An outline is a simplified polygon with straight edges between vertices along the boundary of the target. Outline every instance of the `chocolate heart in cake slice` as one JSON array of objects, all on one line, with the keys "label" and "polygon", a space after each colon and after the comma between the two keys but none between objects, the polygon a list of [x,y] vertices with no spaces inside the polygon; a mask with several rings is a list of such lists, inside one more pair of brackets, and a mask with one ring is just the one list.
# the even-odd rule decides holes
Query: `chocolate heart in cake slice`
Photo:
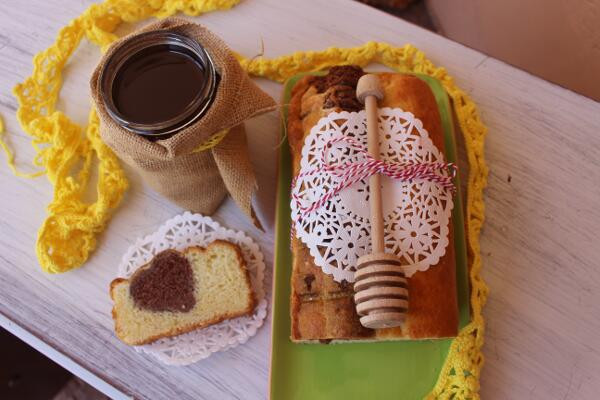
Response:
[{"label": "chocolate heart in cake slice", "polygon": [[194,278],[191,266],[186,257],[174,250],[166,250],[156,255],[148,267],[139,269],[130,279],[130,294],[138,307],[153,311],[162,311],[185,312],[191,310],[195,304],[194,291]]}]

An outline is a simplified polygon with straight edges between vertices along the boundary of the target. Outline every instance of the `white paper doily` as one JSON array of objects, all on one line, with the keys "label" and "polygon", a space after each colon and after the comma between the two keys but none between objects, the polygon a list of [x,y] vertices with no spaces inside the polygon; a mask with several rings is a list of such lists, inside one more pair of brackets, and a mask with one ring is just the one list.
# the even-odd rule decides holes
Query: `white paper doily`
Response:
[{"label": "white paper doily", "polygon": [[243,232],[226,229],[210,218],[186,212],[169,220],[154,233],[136,241],[124,255],[118,271],[119,276],[127,278],[137,269],[150,261],[158,253],[167,249],[183,250],[187,247],[197,245],[204,247],[218,239],[228,240],[240,246],[250,274],[251,281],[257,302],[253,315],[240,317],[174,337],[161,339],[150,344],[134,347],[137,351],[151,354],[168,365],[185,365],[193,363],[210,356],[213,352],[229,349],[247,341],[263,323],[267,313],[267,302],[265,298],[264,281],[265,266],[262,252],[257,244]]},{"label": "white paper doily", "polygon": [[[432,182],[418,179],[411,183],[397,181],[384,176],[382,180],[382,192],[386,250],[398,255],[403,262],[405,272],[409,277],[417,271],[423,271],[436,264],[445,253],[448,242],[448,226],[453,206],[452,194]],[[320,208],[301,218],[295,201],[291,201],[292,219],[295,223],[296,234],[307,246],[316,263],[324,272],[332,275],[336,281],[354,281],[354,269],[358,256],[370,253],[370,234],[368,192],[368,181],[363,180],[339,192]],[[421,121],[411,113],[398,108],[381,108],[378,115],[380,134],[380,158],[390,161],[444,162],[443,154],[435,147]],[[322,167],[322,150],[329,140],[342,136],[352,137],[367,148],[366,115],[364,111],[357,112],[333,112],[319,120],[305,140],[302,153],[301,173]],[[339,182],[337,177],[327,171],[299,178],[292,190],[301,199],[300,204],[304,207],[313,203]],[[364,156],[342,142],[333,145],[329,152],[328,161],[330,165],[364,160]]]}]

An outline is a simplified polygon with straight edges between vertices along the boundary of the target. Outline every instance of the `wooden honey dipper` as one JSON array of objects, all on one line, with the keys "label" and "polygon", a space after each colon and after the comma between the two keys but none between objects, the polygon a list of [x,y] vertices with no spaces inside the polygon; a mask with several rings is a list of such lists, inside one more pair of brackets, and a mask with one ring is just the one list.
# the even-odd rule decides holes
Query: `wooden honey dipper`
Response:
[{"label": "wooden honey dipper", "polygon": [[[408,308],[408,288],[407,281],[399,259],[395,254],[385,253],[384,236],[384,229],[381,194],[381,178],[379,174],[373,174],[369,180],[370,216],[372,253],[359,257],[356,269],[354,286],[356,309],[362,325],[368,328],[377,329],[401,326]],[[364,104],[367,118],[368,152],[374,159],[379,159],[379,137],[377,100],[382,100],[384,96],[377,75],[367,74],[360,78],[357,85],[356,94],[359,101]]]}]

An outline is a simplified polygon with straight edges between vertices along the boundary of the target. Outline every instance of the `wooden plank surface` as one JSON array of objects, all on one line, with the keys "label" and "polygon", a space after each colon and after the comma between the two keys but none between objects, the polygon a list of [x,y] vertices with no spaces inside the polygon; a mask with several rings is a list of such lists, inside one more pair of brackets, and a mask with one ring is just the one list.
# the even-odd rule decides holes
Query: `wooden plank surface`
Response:
[{"label": "wooden plank surface", "polygon": [[[600,223],[600,104],[549,83],[431,33],[353,1],[249,0],[227,12],[217,12],[196,18],[226,40],[232,48],[248,57],[259,53],[262,38],[267,57],[330,46],[356,46],[372,39],[399,45],[410,42],[422,49],[435,63],[443,65],[479,105],[484,122],[489,126],[486,155],[491,172],[486,197],[486,223],[482,237],[484,273],[491,290],[485,313],[488,323],[481,394],[485,399],[595,399],[600,388],[600,261],[597,229]],[[98,249],[82,269],[56,276],[41,273],[33,250],[37,230],[43,220],[52,189],[46,179],[24,180],[15,178],[4,165],[0,170],[0,314],[40,339],[123,392],[138,398],[230,398],[259,399],[267,397],[270,321],[248,343],[188,367],[168,367],[133,351],[114,338],[107,287],[124,252],[137,238],[153,231],[165,220],[183,211],[147,188],[133,171],[126,169],[132,185],[106,231],[100,236]],[[34,156],[27,137],[19,128],[15,118],[16,102],[10,90],[30,73],[32,56],[52,43],[57,31],[91,3],[87,1],[31,1],[5,0],[0,3],[0,108],[21,168]],[[272,223],[274,196],[277,113],[273,113],[248,122],[251,150],[260,184],[259,205],[267,220],[267,234],[261,234],[248,223],[229,199],[214,218],[232,228],[245,230],[259,242],[268,261],[272,259],[273,236]],[[99,50],[85,41],[68,64],[59,107],[79,122],[85,123],[90,102],[88,77],[99,57]],[[281,86],[267,81],[257,80],[273,97],[280,98]]]}]

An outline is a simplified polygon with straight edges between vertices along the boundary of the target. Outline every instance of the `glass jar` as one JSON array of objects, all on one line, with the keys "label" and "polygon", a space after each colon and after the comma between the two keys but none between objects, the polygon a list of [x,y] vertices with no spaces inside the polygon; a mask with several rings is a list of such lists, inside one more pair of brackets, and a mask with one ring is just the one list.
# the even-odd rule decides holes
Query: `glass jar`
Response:
[{"label": "glass jar", "polygon": [[120,45],[107,60],[100,74],[100,93],[107,112],[114,121],[126,129],[153,140],[168,138],[197,120],[208,110],[216,94],[219,78],[212,59],[200,43],[184,35],[167,31],[153,31],[136,36]]}]

